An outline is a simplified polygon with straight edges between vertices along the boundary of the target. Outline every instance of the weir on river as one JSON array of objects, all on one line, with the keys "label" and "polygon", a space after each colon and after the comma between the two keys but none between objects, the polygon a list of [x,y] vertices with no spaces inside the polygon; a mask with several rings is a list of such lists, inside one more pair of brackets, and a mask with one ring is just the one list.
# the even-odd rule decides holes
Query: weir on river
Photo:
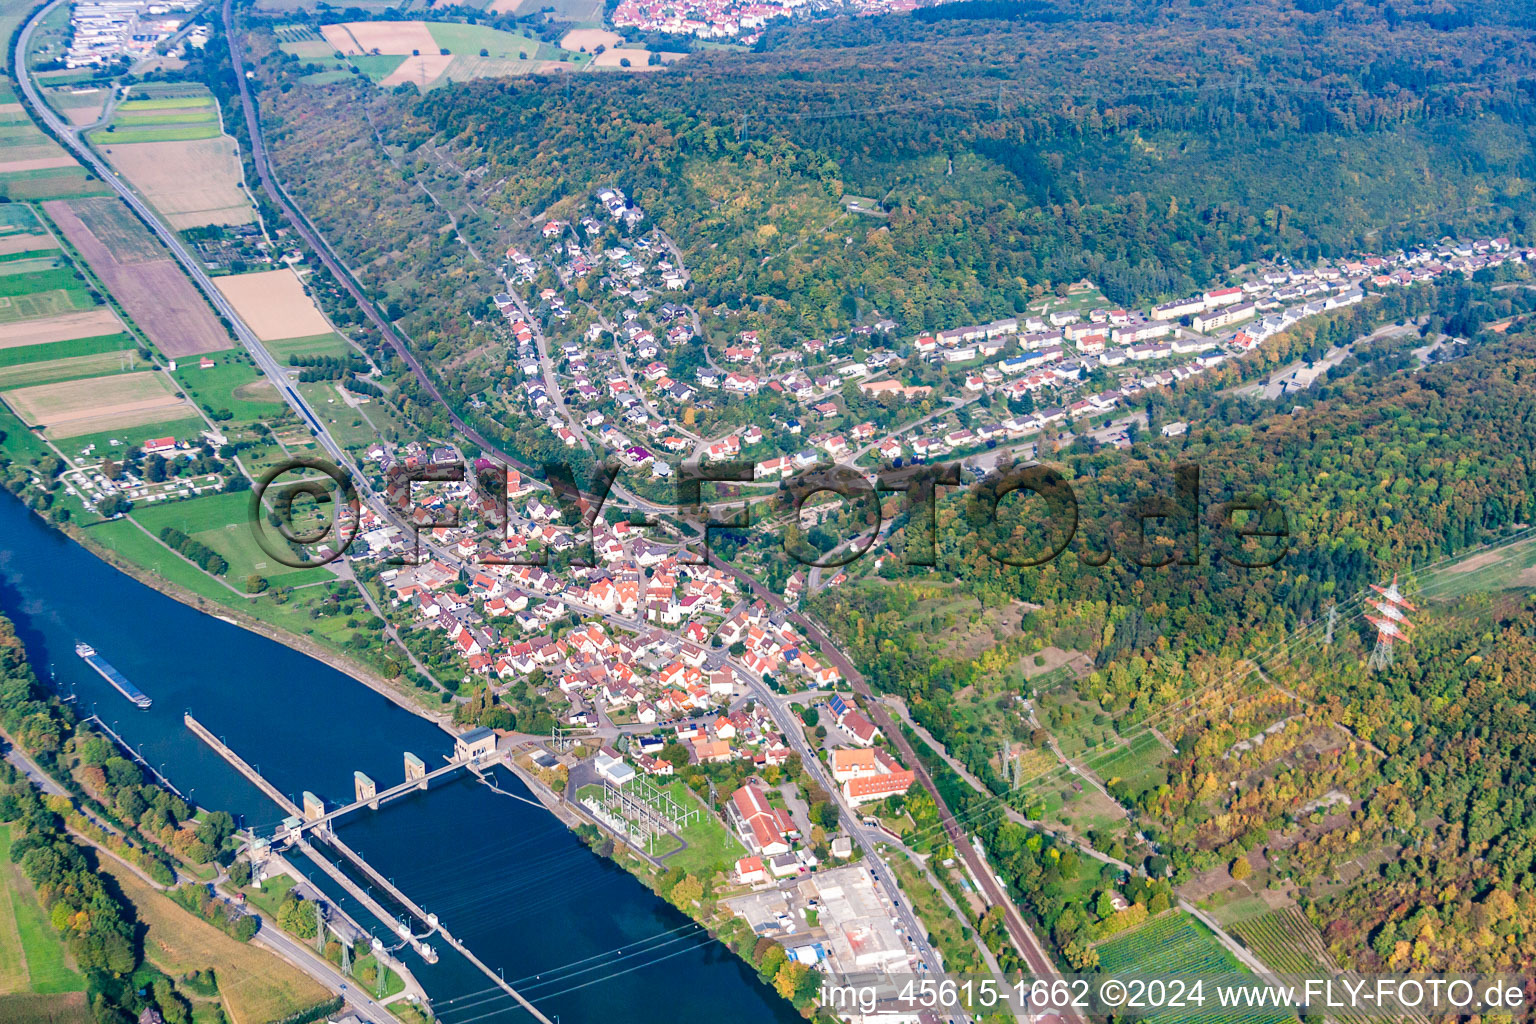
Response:
[{"label": "weir on river", "polygon": [[[555,1023],[456,939],[435,915],[424,910],[389,879],[380,874],[328,827],[337,818],[365,807],[375,808],[393,797],[427,788],[430,781],[464,767],[487,764],[495,755],[494,746],[489,754],[479,753],[454,760],[424,775],[412,771],[412,754],[405,754],[407,781],[382,793],[373,793],[333,811],[313,815],[306,792],[306,807],[299,808],[188,712],[184,714],[185,725],[298,821],[286,821],[275,836],[283,842],[301,842],[306,829],[325,835],[329,845],[368,877],[371,882],[418,918],[429,931],[415,940],[415,948],[431,964],[438,958],[422,940],[434,933],[464,956],[494,983],[543,1024]],[[343,873],[334,869],[323,857],[313,858],[333,879],[373,912],[387,926],[393,927],[393,918]]]},{"label": "weir on river", "polygon": [[[33,665],[54,665],[61,687],[76,691],[84,708],[95,701],[107,724],[199,807],[230,811],[250,831],[271,837],[289,812],[188,729],[181,715],[189,707],[211,734],[222,737],[281,795],[310,791],[344,805],[357,797],[355,772],[380,781],[379,792],[402,777],[402,751],[438,751],[453,742],[442,727],[297,650],[215,616],[239,612],[207,599],[205,611],[177,602],[114,569],[40,520],[7,494],[0,494],[0,610],[15,623]],[[464,771],[445,775],[428,792],[408,791],[377,811],[358,810],[329,825],[369,867],[446,921],[469,956],[443,943],[438,963],[426,964],[409,946],[400,952],[446,1024],[515,1024],[531,1015],[484,972],[489,968],[552,1018],[636,1024],[671,1024],[680,1019],[728,1019],[734,1024],[797,1024],[801,1019],[790,1004],[757,979],[755,970],[711,938],[676,942],[666,938],[690,920],[608,859],[600,858],[528,793],[512,771],[497,765],[484,773],[519,799],[506,799]],[[155,695],[153,708],[139,712],[72,653],[82,635],[111,651],[112,664]],[[316,888],[355,917],[371,922],[376,915],[325,873],[313,871]],[[121,519],[82,531],[107,543],[138,529]],[[295,850],[300,870],[310,858]]]}]

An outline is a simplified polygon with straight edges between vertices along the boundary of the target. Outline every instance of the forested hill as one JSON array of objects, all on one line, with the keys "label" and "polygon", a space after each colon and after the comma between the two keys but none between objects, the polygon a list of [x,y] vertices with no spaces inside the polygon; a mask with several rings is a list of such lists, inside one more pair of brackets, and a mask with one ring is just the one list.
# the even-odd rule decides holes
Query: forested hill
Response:
[{"label": "forested hill", "polygon": [[[483,82],[432,91],[398,137],[412,146],[433,138],[451,140],[500,187],[473,198],[502,213],[541,212],[606,180],[619,181],[679,239],[708,298],[763,303],[795,329],[817,331],[845,292],[857,291],[913,328],[943,326],[1019,304],[1029,290],[1092,277],[1117,302],[1135,302],[1211,284],[1240,263],[1279,252],[1307,257],[1394,246],[1447,234],[1522,234],[1531,211],[1533,50],[1516,8],[1469,8],[1454,24],[1383,5],[1255,3],[1140,5],[1098,1],[1056,9],[1022,4],[1020,19],[956,19],[941,7],[929,18],[887,18],[790,27],[769,36],[762,53],[697,53],[672,70],[647,76]],[[840,217],[845,193],[883,200],[889,220]],[[959,4],[954,13],[988,13],[1004,4]]]},{"label": "forested hill", "polygon": [[[1113,609],[1119,627],[1089,641],[1106,662],[1127,649],[1165,646],[1176,636],[1185,655],[1200,651],[1240,656],[1324,615],[1329,604],[1349,597],[1393,573],[1432,563],[1507,534],[1532,519],[1536,472],[1530,453],[1536,443],[1536,337],[1494,337],[1461,359],[1422,370],[1357,376],[1333,388],[1327,399],[1253,420],[1251,406],[1212,410],[1204,426],[1179,439],[1147,439],[1126,450],[1077,445],[1045,456],[1072,483],[1078,507],[1077,534],[1062,555],[1036,568],[1002,565],[995,555],[1033,556],[1061,543],[1066,531],[1040,498],[1010,497],[995,515],[960,498],[939,509],[938,570],[902,569],[897,558],[881,575],[922,584],[943,577],[988,605],[1015,599],[1092,617]],[[1245,497],[1270,498],[1284,514],[1285,555],[1270,568],[1237,568],[1225,556],[1260,562],[1251,543],[1240,552],[1209,512],[1218,502]],[[1192,525],[1178,516],[1148,527],[1144,544],[1132,514],[1141,504],[1172,496],[1174,464],[1199,466],[1203,509],[1197,566],[1140,566],[1195,558]],[[930,661],[906,660],[891,631],[871,627],[861,635],[886,644],[869,666],[881,680],[922,679],[921,688],[946,685]],[[838,593],[826,618],[857,633],[859,598]],[[1162,415],[1160,395],[1151,408],[1155,422]],[[1133,701],[1108,689],[1104,699]]]}]

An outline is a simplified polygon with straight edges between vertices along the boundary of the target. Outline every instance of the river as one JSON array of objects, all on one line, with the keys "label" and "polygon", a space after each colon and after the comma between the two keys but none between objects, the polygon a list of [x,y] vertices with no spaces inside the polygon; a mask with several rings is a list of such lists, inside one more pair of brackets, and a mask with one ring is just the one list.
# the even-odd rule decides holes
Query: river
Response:
[{"label": "river", "polygon": [[[11,495],[0,490],[0,611],[13,620],[40,677],[53,673],[63,688],[75,692],[85,714],[93,704],[106,722],[197,804],[243,816],[244,823],[268,834],[282,815],[273,804],[184,727],[181,714],[188,710],[285,793],[312,790],[334,804],[352,801],[352,771],[361,769],[383,788],[403,779],[403,751],[410,750],[434,766],[452,746],[447,734],[350,677],[297,651],[182,604],[125,575],[44,524]],[[612,863],[590,851],[548,811],[498,795],[463,772],[452,781],[346,819],[337,833],[545,1011],[568,1023],[674,1024],[681,1020],[787,1024],[801,1018],[734,955],[688,926],[688,919]],[[434,965],[410,962],[445,1024],[531,1020],[502,993],[485,994],[489,981],[451,949]],[[155,701],[152,710],[138,711],[73,654],[77,641],[89,643]],[[359,922],[388,937],[372,916],[349,907]],[[507,771],[497,770],[502,787],[527,792]]]}]

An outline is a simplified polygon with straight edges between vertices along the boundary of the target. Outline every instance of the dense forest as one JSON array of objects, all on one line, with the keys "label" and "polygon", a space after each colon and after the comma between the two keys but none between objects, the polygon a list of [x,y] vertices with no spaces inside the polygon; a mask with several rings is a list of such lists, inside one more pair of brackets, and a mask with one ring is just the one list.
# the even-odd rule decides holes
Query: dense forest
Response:
[{"label": "dense forest", "polygon": [[[1528,729],[1533,612],[1519,547],[1509,574],[1481,584],[1476,559],[1441,574],[1409,573],[1526,529],[1536,482],[1530,458],[1536,337],[1488,332],[1461,357],[1444,364],[1342,375],[1305,404],[1265,412],[1239,402],[1206,411],[1208,426],[1176,439],[1144,438],[1127,451],[1066,449],[1051,458],[1077,489],[1087,540],[1045,566],[1024,569],[1001,565],[986,552],[1027,536],[968,515],[962,496],[940,505],[938,570],[907,569],[889,559],[882,583],[823,592],[812,607],[881,689],[901,695],[914,715],[997,794],[1029,813],[1039,813],[1039,788],[1010,776],[996,755],[1003,744],[1043,753],[1081,733],[1111,748],[1154,732],[1169,746],[1151,771],[1121,779],[1104,770],[1108,788],[1183,884],[1251,856],[1314,894],[1305,904],[1342,962],[1392,969],[1508,968],[1529,963],[1533,950],[1515,922],[1531,876]],[[1288,519],[1288,551],[1273,568],[1251,570],[1220,564],[1207,535],[1198,566],[1141,567],[1133,559],[1123,511],[1170,491],[1173,463],[1198,464],[1209,496],[1257,489],[1279,502]],[[1385,672],[1365,665],[1374,634],[1359,612],[1359,590],[1404,571],[1424,610],[1424,629]],[[1040,721],[1013,713],[1026,655],[1047,645],[1090,652],[1094,670],[1040,699]],[[1018,624],[982,650],[956,646],[960,594]],[[1452,318],[1504,293],[1470,285],[1418,299]],[[998,806],[961,789],[957,805],[998,828]],[[1176,552],[1190,552],[1186,522],[1160,532]],[[1332,605],[1347,609],[1325,646],[1322,626]],[[1016,504],[1000,521],[1026,523],[1038,508]],[[1305,810],[1342,799],[1355,809],[1344,815]],[[1360,861],[1372,866],[1345,888],[1336,883]],[[1116,853],[1146,857],[1120,834]],[[1093,566],[1111,537],[1115,556]],[[1243,742],[1264,732],[1262,748]]]},{"label": "dense forest", "polygon": [[[1209,283],[1239,264],[1276,252],[1305,256],[1387,247],[1452,231],[1516,231],[1528,215],[1530,66],[1518,29],[1493,22],[1442,30],[1356,5],[1310,13],[1279,3],[1204,6],[1088,4],[1050,22],[886,19],[784,30],[759,54],[695,55],[671,72],[642,80],[592,77],[564,90],[533,81],[482,82],[427,94],[397,136],[405,145],[444,140],[499,186],[482,197],[505,215],[539,211],[610,177],[622,182],[682,241],[705,293],[715,298],[782,302],[789,325],[814,331],[845,291],[857,290],[914,329],[985,314],[1023,289],[1092,277],[1114,301],[1135,302]],[[886,223],[837,216],[844,194],[878,196],[891,215]]]},{"label": "dense forest", "polygon": [[[491,337],[477,322],[494,287],[494,255],[528,237],[530,218],[568,215],[603,183],[621,185],[682,247],[700,308],[752,308],[769,327],[812,335],[850,326],[849,309],[879,309],[913,332],[999,316],[1086,276],[1116,302],[1139,303],[1219,282],[1237,266],[1279,253],[1304,259],[1394,247],[1450,234],[1524,234],[1531,204],[1530,92],[1536,83],[1519,11],[1488,4],[1450,22],[1387,5],[1262,2],[1142,6],[1102,1],[1001,19],[953,16],[992,10],[964,3],[944,17],[843,20],[771,31],[759,53],[703,51],[662,74],[490,80],[383,96],[361,84],[295,88],[284,78],[290,59],[256,36],[264,72],[263,111],[282,178],[426,351],[446,360],[472,390],[498,369],[463,359]],[[844,197],[871,196],[883,215],[849,213]]]},{"label": "dense forest", "polygon": [[[1522,335],[1484,346],[1450,364],[1339,386],[1333,398],[1252,423],[1219,420],[1176,441],[1148,440],[1126,451],[1058,452],[1054,458],[1073,484],[1082,514],[1078,537],[1061,557],[1033,569],[1001,565],[990,553],[1016,545],[1034,552],[1044,540],[1022,540],[1042,506],[1004,506],[996,521],[1021,526],[1015,535],[998,539],[991,521],[979,530],[960,497],[940,505],[939,560],[943,575],[990,605],[1017,600],[1049,607],[1041,619],[1086,616],[1103,635],[1101,662],[1144,649],[1184,659],[1217,654],[1232,657],[1318,618],[1329,604],[1400,568],[1431,562],[1504,533],[1531,518],[1536,479],[1530,458],[1536,339]],[[1123,517],[1139,505],[1169,495],[1174,462],[1199,465],[1202,491],[1210,503],[1232,493],[1260,492],[1281,505],[1288,525],[1288,551],[1273,568],[1245,569],[1213,557],[1210,523],[1198,565],[1145,568],[1136,563]],[[830,591],[825,611],[886,684],[920,701],[939,690],[963,688],[968,680],[929,658],[926,635],[881,627],[878,591]],[[1106,686],[1105,704],[1124,710],[1152,697],[1146,685]],[[902,569],[894,558],[882,575],[919,582],[926,569]],[[1192,554],[1188,533],[1171,533],[1179,553]],[[1117,553],[1101,566],[1092,565],[1108,547]],[[900,621],[899,602],[887,614]]]}]

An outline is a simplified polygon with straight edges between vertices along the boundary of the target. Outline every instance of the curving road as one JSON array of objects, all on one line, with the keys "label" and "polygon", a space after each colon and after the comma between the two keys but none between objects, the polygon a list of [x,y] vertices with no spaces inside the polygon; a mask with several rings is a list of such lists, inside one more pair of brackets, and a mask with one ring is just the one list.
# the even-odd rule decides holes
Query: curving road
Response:
[{"label": "curving road", "polygon": [[[18,34],[13,59],[24,101],[71,152],[117,192],[167,247],[212,304],[229,321],[237,337],[263,371],[277,383],[286,402],[310,425],[327,454],[363,481],[349,457],[295,390],[287,386],[283,368],[272,358],[173,231],[79,137],[78,130],[57,116],[41,98],[23,56],[42,17],[69,0],[54,0],[33,14]],[[756,580],[726,564],[716,564],[747,584],[752,592],[783,611],[816,643],[865,699],[871,716],[896,746],[935,801],[948,836],[981,885],[990,903],[1004,907],[1006,928],[1036,977],[1054,978],[1056,968],[986,864],[981,859],[947,807],[938,789],[885,709],[875,701],[866,681],[845,655],[806,617],[787,608],[782,600]],[[452,423],[467,438],[507,464],[533,475],[533,469],[506,454],[465,423],[447,401],[391,324],[377,312],[375,306],[277,184],[272,175],[233,23],[232,0],[223,0],[223,17],[258,178],[264,190],[336,279],[342,284],[429,394],[445,409]]]},{"label": "curving road", "polygon": [[259,182],[263,190],[332,275],[349,294],[401,360],[406,364],[428,395],[443,408],[455,429],[487,453],[525,474],[537,478],[534,468],[510,456],[465,422],[454,409],[393,325],[384,317],[316,230],[291,201],[273,174],[262,136],[260,121],[245,70],[244,56],[236,33],[231,0],[223,0],[222,16],[247,128],[252,156]]},{"label": "curving road", "polygon": [[372,1024],[399,1024],[400,1018],[395,1017],[387,1006],[377,1000],[353,979],[349,979],[340,974],[336,967],[303,944],[284,933],[273,923],[263,918],[263,925],[252,940],[252,944],[261,946],[314,978],[335,994],[343,997],[347,1003],[347,1008]]},{"label": "curving road", "polygon": [[36,28],[45,16],[69,0],[54,0],[33,14],[17,35],[12,60],[24,102],[72,154],[115,190],[167,248],[215,309],[228,320],[237,338],[267,376],[272,379],[286,403],[316,431],[317,439],[328,455],[339,465],[355,470],[345,452],[325,428],[321,420],[288,384],[284,369],[261,345],[257,337],[215,285],[199,261],[190,254],[176,233],[161,222],[158,216],[80,136],[81,129],[60,118],[43,100],[25,60],[25,55]]},{"label": "curving road", "polygon": [[[856,693],[862,697],[869,717],[899,752],[902,762],[913,770],[919,782],[935,802],[942,826],[957,854],[978,882],[988,903],[1003,908],[1005,929],[1034,977],[1054,981],[1059,975],[1056,966],[1022,916],[1006,890],[980,855],[950,809],[931,776],[898,726],[857,668],[816,623],[792,608],[760,581],[712,555],[711,564],[744,583],[753,595],[782,613],[814,643],[852,685]],[[1086,1024],[1084,1018],[1073,1009],[1054,1011],[1069,1024]]]}]

